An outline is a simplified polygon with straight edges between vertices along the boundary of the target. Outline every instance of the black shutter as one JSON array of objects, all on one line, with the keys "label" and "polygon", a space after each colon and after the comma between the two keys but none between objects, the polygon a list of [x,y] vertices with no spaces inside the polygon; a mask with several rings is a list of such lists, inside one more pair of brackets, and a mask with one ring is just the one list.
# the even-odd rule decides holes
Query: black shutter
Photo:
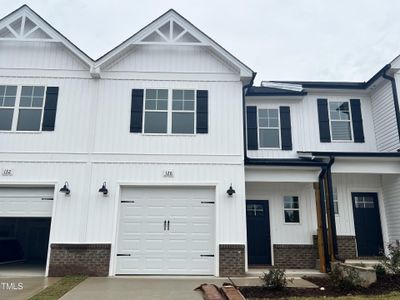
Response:
[{"label": "black shutter", "polygon": [[282,144],[281,146],[282,150],[292,150],[292,141],[291,124],[290,107],[286,106],[281,106],[280,109],[280,115],[281,135],[281,140]]},{"label": "black shutter", "polygon": [[354,138],[354,142],[359,143],[364,143],[365,141],[363,127],[363,123],[361,109],[361,104],[360,99],[351,99],[350,101],[353,130]]},{"label": "black shutter", "polygon": [[205,134],[208,133],[208,91],[206,90],[197,90],[196,99],[197,97],[196,114],[196,132],[201,134]]},{"label": "black shutter", "polygon": [[143,132],[142,131],[143,108],[144,90],[142,89],[134,89],[132,90],[131,101],[131,113],[130,128],[130,132],[139,133]]},{"label": "black shutter", "polygon": [[57,87],[47,87],[46,92],[46,96],[44,110],[42,125],[42,131],[54,131],[55,125],[56,116],[57,108],[58,96],[59,88]]},{"label": "black shutter", "polygon": [[255,106],[247,106],[247,142],[248,150],[258,150],[258,139],[257,114],[257,107]]},{"label": "black shutter", "polygon": [[328,103],[327,99],[317,99],[318,107],[318,117],[319,123],[320,141],[323,143],[327,142],[331,142],[330,129],[328,110]]}]

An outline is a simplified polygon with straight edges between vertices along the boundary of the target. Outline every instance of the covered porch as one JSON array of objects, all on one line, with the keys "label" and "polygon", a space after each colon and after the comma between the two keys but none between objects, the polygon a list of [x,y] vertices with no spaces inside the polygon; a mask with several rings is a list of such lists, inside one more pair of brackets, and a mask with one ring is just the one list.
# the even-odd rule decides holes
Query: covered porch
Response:
[{"label": "covered porch", "polygon": [[[389,243],[400,239],[400,163],[398,158],[366,157],[353,158],[338,157],[318,160],[328,163],[326,166],[288,166],[248,165],[245,170],[246,184],[247,250],[248,268],[252,269],[273,266],[289,269],[318,269],[324,272],[329,270],[329,262],[334,260],[375,259],[384,251]],[[329,165],[329,159],[335,160],[333,164]]]}]

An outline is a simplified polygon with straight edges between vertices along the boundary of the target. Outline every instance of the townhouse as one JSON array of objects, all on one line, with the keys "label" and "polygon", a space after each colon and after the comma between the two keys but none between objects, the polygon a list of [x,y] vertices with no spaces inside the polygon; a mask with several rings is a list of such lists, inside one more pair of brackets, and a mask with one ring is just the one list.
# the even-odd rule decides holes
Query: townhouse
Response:
[{"label": "townhouse", "polygon": [[397,94],[399,59],[393,61],[366,83],[310,82],[265,82],[259,87],[253,85],[255,72],[176,12],[170,10],[97,60],[93,60],[31,9],[25,5],[0,20],[0,260],[6,269],[14,264],[40,266],[49,277],[81,272],[96,276],[129,275],[133,274],[243,276],[250,267],[273,265],[288,268],[319,268],[326,272],[330,260],[379,256],[386,243],[400,239],[400,202],[399,105]]}]

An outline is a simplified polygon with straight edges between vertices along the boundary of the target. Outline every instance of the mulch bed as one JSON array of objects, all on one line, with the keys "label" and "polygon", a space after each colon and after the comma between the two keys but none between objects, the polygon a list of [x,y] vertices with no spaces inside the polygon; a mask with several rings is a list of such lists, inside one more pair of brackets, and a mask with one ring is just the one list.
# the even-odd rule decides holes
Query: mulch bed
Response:
[{"label": "mulch bed", "polygon": [[395,291],[400,292],[400,276],[386,275],[381,277],[373,284],[368,288],[357,288],[356,290],[346,291],[332,285],[332,283],[329,277],[302,277],[305,279],[315,284],[319,287],[324,287],[325,290],[305,288],[286,288],[282,290],[273,290],[259,286],[247,287],[240,287],[241,293],[247,298],[275,298],[298,297],[307,297],[330,296],[332,297],[354,295],[378,295],[387,294]]}]

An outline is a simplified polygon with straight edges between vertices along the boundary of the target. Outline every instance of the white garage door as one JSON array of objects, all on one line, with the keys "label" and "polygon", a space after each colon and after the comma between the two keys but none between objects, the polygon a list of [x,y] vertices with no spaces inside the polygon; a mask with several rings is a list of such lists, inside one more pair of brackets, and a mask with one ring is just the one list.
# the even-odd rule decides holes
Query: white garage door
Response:
[{"label": "white garage door", "polygon": [[214,246],[215,216],[214,189],[210,188],[188,187],[135,187],[122,189],[116,264],[116,274],[175,274],[210,275],[214,274]]},{"label": "white garage door", "polygon": [[54,192],[54,188],[32,188],[22,187],[16,188],[0,187],[0,217],[51,217],[52,213],[53,198]]}]

